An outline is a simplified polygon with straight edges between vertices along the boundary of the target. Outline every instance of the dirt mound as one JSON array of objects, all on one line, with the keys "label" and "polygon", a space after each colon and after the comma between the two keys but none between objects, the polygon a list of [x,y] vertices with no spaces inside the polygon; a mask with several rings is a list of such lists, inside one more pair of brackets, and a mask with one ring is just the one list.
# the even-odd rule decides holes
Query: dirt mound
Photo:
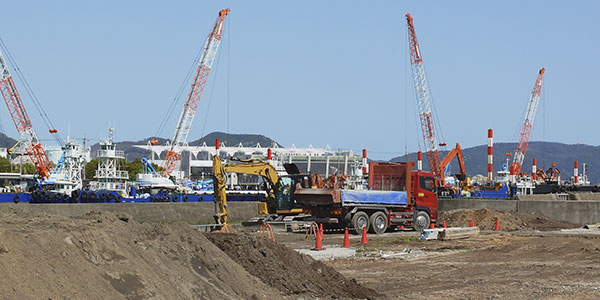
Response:
[{"label": "dirt mound", "polygon": [[0,267],[5,273],[0,278],[0,295],[7,299],[280,299],[285,296],[277,290],[268,286],[231,259],[198,231],[184,223],[167,225],[139,223],[122,214],[92,212],[80,217],[70,218],[26,213],[17,209],[0,209]]},{"label": "dirt mound", "polygon": [[458,226],[465,227],[469,225],[470,220],[473,220],[476,226],[483,230],[494,230],[496,217],[499,219],[499,229],[505,231],[510,231],[530,229],[539,230],[554,230],[566,228],[573,228],[582,227],[580,225],[558,220],[551,219],[539,213],[525,213],[510,211],[494,211],[487,208],[477,210],[471,209],[459,209],[440,212],[437,221],[441,224],[444,219],[449,227]]},{"label": "dirt mound", "polygon": [[250,273],[256,276],[268,285],[277,289],[287,295],[301,295],[305,294],[316,297],[347,298],[373,298],[379,296],[375,291],[360,285],[353,279],[347,279],[331,267],[279,244],[252,236],[231,234],[211,233],[206,237],[242,266]]}]

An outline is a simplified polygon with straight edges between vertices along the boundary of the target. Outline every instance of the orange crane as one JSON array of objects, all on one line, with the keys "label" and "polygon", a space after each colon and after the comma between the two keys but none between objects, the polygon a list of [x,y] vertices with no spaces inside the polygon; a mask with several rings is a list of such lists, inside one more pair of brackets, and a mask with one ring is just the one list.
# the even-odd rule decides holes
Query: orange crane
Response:
[{"label": "orange crane", "polygon": [[519,138],[517,148],[513,157],[513,161],[510,167],[510,175],[514,177],[520,174],[521,169],[525,156],[534,122],[541,95],[541,91],[543,76],[545,71],[545,67],[539,70],[533,89],[531,93]]},{"label": "orange crane", "polygon": [[215,24],[206,41],[192,84],[176,128],[174,136],[162,166],[161,175],[166,177],[170,176],[181,156],[182,148],[185,144],[201,99],[204,89],[221,41],[225,19],[231,9],[224,9],[220,11]]},{"label": "orange crane", "polygon": [[[0,92],[4,99],[17,130],[20,136],[20,140],[42,179],[43,178],[48,178],[51,168],[51,164],[36,134],[24,105],[16,87],[6,61],[1,50],[0,52]],[[56,133],[56,129],[50,129],[50,133]]]}]

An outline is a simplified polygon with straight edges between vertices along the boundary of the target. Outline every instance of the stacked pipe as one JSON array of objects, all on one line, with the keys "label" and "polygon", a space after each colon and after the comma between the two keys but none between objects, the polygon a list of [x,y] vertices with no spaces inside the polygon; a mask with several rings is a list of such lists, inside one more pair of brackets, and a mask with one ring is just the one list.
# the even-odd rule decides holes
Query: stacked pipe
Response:
[{"label": "stacked pipe", "polygon": [[575,160],[574,165],[574,184],[578,184],[578,162],[579,161]]},{"label": "stacked pipe", "polygon": [[533,158],[532,167],[532,179],[533,181],[537,181],[537,165],[536,158]]},{"label": "stacked pipe", "polygon": [[422,152],[420,151],[418,151],[417,163],[417,167],[418,171],[422,171]]},{"label": "stacked pipe", "polygon": [[487,162],[487,177],[488,181],[492,181],[493,179],[493,129],[488,129],[488,133]]}]

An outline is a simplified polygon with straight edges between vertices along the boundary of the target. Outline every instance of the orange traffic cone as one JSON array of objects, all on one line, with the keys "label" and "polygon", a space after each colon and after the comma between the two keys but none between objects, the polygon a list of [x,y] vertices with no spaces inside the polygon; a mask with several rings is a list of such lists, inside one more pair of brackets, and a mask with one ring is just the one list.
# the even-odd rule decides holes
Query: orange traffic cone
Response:
[{"label": "orange traffic cone", "polygon": [[475,225],[474,226],[474,221],[472,220],[470,220],[469,225],[469,227],[474,227]]},{"label": "orange traffic cone", "polygon": [[434,229],[435,228],[435,224],[434,223],[430,223],[430,229]]},{"label": "orange traffic cone", "polygon": [[367,245],[368,244],[367,231],[366,227],[367,226],[363,227],[362,234],[361,244],[363,245]]},{"label": "orange traffic cone", "polygon": [[496,218],[494,230],[497,231],[499,231],[499,220],[500,219]]},{"label": "orange traffic cone", "polygon": [[349,238],[348,228],[346,226],[344,236],[343,247],[346,248],[350,247],[350,243]]},{"label": "orange traffic cone", "polygon": [[322,247],[322,242],[321,238],[322,236],[322,232],[319,230],[316,235],[316,238],[315,247],[310,250],[318,251],[323,250],[325,249],[323,248]]},{"label": "orange traffic cone", "polygon": [[321,240],[324,240],[324,234],[323,225],[321,222],[320,227],[320,229],[319,229],[321,236]]},{"label": "orange traffic cone", "polygon": [[445,219],[443,221],[443,228],[447,228],[447,225]]}]

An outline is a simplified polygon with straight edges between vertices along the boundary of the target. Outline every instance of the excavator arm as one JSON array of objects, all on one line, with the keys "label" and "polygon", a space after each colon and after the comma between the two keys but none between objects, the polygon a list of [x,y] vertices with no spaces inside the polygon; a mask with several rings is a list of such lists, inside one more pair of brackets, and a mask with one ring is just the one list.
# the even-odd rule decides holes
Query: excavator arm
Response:
[{"label": "excavator arm", "polygon": [[459,143],[457,143],[455,148],[450,151],[444,158],[440,164],[440,177],[438,178],[439,186],[445,186],[445,169],[455,156],[457,158],[459,165],[459,174],[466,178],[466,171],[465,167],[463,154]]},{"label": "excavator arm", "polygon": [[227,209],[226,188],[226,183],[227,179],[223,164],[222,163],[216,154],[213,158],[213,168],[212,168],[214,188],[214,197],[216,204],[216,213],[214,217],[216,224],[221,224],[224,226],[228,226],[228,213]]},{"label": "excavator arm", "polygon": [[[223,164],[216,154],[213,158],[213,164],[214,196],[217,206],[215,220],[217,224],[228,224],[228,218],[226,192],[227,172],[256,175],[260,176],[268,182],[274,190],[278,188],[279,180],[280,179],[274,167],[267,162],[253,161]],[[259,214],[268,214],[267,203],[261,202],[259,204]],[[274,193],[269,193],[269,197],[274,199],[275,197]]]}]

